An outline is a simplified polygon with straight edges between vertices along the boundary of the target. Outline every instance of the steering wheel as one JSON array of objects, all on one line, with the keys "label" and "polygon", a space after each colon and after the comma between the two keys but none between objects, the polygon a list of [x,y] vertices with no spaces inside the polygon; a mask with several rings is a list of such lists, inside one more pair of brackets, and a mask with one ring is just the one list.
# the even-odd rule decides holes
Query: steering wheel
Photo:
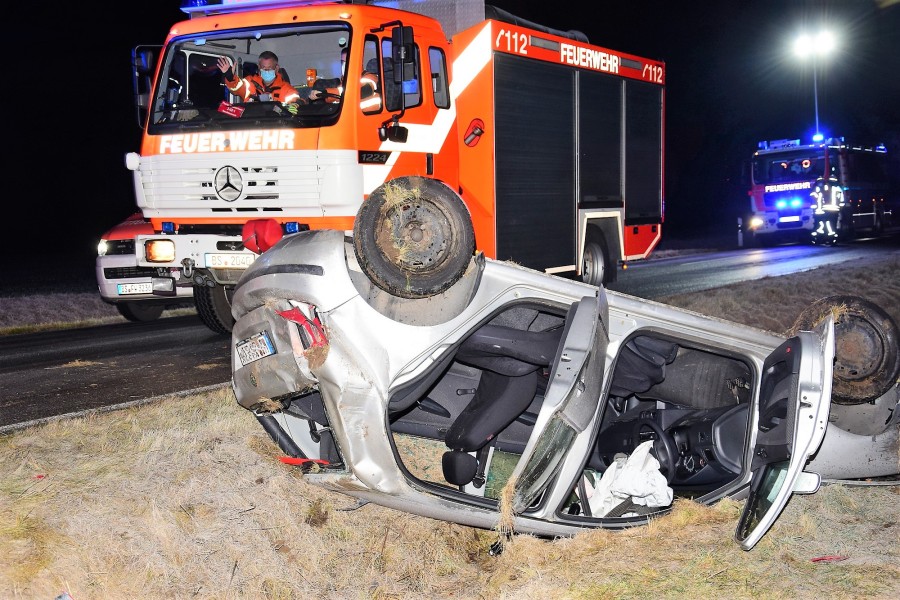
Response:
[{"label": "steering wheel", "polygon": [[342,97],[338,94],[320,90],[315,90],[319,92],[319,95],[316,99],[308,101],[311,103],[325,103],[331,100],[335,100],[340,101]]},{"label": "steering wheel", "polygon": [[661,471],[665,474],[667,483],[671,483],[674,477],[676,469],[676,462],[678,454],[675,443],[671,436],[667,435],[660,425],[657,422],[650,419],[639,419],[634,427],[633,436],[635,442],[635,446],[639,445],[640,437],[640,433],[645,427],[653,431],[656,438],[653,444],[653,450],[655,455],[661,466]]}]

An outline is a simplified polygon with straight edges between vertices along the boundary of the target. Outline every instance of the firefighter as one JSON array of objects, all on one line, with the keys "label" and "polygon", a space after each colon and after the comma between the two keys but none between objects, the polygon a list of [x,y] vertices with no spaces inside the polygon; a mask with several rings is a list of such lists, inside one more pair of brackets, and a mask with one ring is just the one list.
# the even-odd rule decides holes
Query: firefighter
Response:
[{"label": "firefighter", "polygon": [[360,78],[360,90],[361,98],[360,107],[363,113],[376,113],[381,111],[382,103],[378,77],[378,62],[377,57],[369,60]]},{"label": "firefighter", "polygon": [[325,79],[317,79],[317,69],[307,69],[307,85],[309,89],[308,96],[309,102],[323,101],[329,103],[339,103],[343,92],[343,88],[341,80],[346,71],[346,63],[349,52],[345,47],[340,53],[341,67],[341,77]]},{"label": "firefighter", "polygon": [[811,233],[813,243],[834,244],[838,239],[838,223],[840,212],[844,205],[843,190],[835,178],[826,179],[820,176],[817,180],[811,195],[815,201],[814,207],[814,220],[815,230]]},{"label": "firefighter", "polygon": [[285,78],[279,68],[277,55],[270,51],[263,51],[259,56],[258,62],[259,72],[242,78],[237,78],[228,60],[224,57],[219,57],[218,66],[223,75],[226,85],[231,92],[241,98],[243,102],[256,101],[276,101],[286,105],[297,103],[300,99],[298,92]]}]

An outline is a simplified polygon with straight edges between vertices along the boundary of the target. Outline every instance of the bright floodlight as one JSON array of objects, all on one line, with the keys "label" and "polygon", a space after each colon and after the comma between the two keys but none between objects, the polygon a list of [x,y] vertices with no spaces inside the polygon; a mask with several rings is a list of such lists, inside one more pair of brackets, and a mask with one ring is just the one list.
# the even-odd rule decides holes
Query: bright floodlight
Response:
[{"label": "bright floodlight", "polygon": [[826,54],[835,48],[835,39],[830,31],[821,31],[816,37],[816,50],[818,54]]},{"label": "bright floodlight", "polygon": [[836,42],[835,38],[831,32],[826,30],[820,32],[814,36],[802,34],[795,40],[794,47],[795,54],[802,58],[812,55],[823,55],[828,53],[835,48]]}]

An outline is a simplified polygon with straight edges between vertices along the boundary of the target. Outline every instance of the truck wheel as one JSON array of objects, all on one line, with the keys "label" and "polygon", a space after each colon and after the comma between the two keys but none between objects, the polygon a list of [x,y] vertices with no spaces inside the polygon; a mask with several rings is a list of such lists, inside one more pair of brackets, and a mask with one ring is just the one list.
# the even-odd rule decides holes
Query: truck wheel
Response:
[{"label": "truck wheel", "polygon": [[802,312],[793,327],[794,331],[811,329],[831,311],[835,311],[835,357],[832,398],[836,404],[860,404],[880,397],[897,384],[900,369],[900,328],[886,312],[877,305],[860,297],[849,295],[835,295],[818,300]]},{"label": "truck wheel", "polygon": [[363,271],[375,285],[393,295],[405,298],[421,298],[435,295],[446,290],[462,277],[474,253],[474,230],[467,208],[457,194],[443,183],[432,179],[412,176],[398,178],[380,186],[362,203],[354,224],[354,248],[357,259]]},{"label": "truck wheel", "polygon": [[610,259],[607,250],[604,238],[599,235],[589,235],[584,247],[583,258],[582,280],[586,283],[599,287],[615,280],[615,268]]},{"label": "truck wheel", "polygon": [[129,321],[134,322],[147,322],[155,320],[159,318],[164,310],[164,306],[160,304],[133,302],[126,302],[124,303],[118,303],[115,305],[120,315]]},{"label": "truck wheel", "polygon": [[193,290],[194,300],[198,315],[203,323],[214,332],[222,334],[230,334],[235,322],[231,312],[231,298],[233,290],[220,285],[209,287],[205,285],[194,285]]}]

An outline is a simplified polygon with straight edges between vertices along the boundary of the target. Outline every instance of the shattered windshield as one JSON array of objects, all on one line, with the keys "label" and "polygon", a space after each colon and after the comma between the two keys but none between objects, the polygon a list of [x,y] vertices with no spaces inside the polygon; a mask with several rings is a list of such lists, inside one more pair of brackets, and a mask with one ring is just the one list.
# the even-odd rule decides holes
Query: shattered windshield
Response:
[{"label": "shattered windshield", "polygon": [[189,36],[176,39],[167,49],[157,85],[150,118],[150,132],[157,133],[188,129],[238,129],[254,127],[284,127],[321,126],[333,124],[339,116],[345,83],[344,66],[349,50],[350,30],[345,24],[314,24],[301,27],[258,29],[226,32],[222,34]]}]

